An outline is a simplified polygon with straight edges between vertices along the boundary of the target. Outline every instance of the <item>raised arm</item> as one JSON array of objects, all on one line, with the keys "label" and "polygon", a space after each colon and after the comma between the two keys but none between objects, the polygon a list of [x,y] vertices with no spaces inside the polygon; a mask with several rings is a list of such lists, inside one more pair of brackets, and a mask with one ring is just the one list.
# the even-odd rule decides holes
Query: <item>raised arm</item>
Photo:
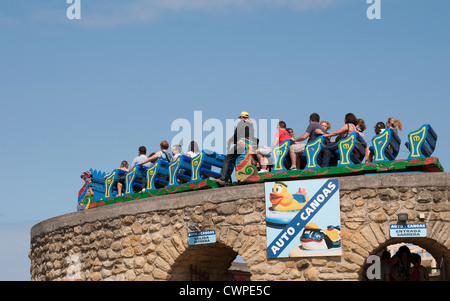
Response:
[{"label": "raised arm", "polygon": [[306,140],[311,135],[307,132],[306,131],[303,135],[294,139],[293,138],[294,142],[298,142]]},{"label": "raised arm", "polygon": [[349,129],[349,124],[345,124],[345,125],[341,127],[341,128],[337,130],[332,133],[323,135],[325,137],[330,137],[339,135],[348,131]]},{"label": "raised arm", "polygon": [[155,154],[147,158],[143,161],[138,163],[140,165],[142,165],[149,162],[157,159],[161,156],[161,152],[156,152]]}]

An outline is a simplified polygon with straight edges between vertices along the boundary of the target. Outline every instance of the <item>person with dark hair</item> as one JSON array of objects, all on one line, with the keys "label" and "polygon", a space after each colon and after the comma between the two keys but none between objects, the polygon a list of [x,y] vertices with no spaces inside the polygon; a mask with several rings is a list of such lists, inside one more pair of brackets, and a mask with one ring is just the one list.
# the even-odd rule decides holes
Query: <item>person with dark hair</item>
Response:
[{"label": "person with dark hair", "polygon": [[260,172],[268,172],[268,165],[271,163],[269,159],[272,153],[272,149],[277,146],[282,144],[288,139],[292,139],[291,135],[289,133],[286,129],[286,124],[284,121],[280,121],[277,126],[277,131],[276,136],[271,146],[270,147],[264,146],[260,149],[257,150],[256,155],[261,168]]},{"label": "person with dark hair", "polygon": [[421,264],[421,257],[418,253],[415,253],[411,254],[411,262],[413,266],[410,271],[410,280],[413,281],[429,281],[429,275],[427,269],[422,265]]},{"label": "person with dark hair", "polygon": [[153,162],[160,158],[168,162],[171,162],[172,158],[172,155],[168,152],[169,144],[167,141],[163,140],[160,144],[160,151],[155,152],[154,155],[147,158],[138,164],[143,165],[149,162]]},{"label": "person with dark hair", "polygon": [[357,131],[356,125],[358,124],[357,119],[354,114],[348,113],[345,117],[344,122],[345,124],[339,129],[329,134],[323,133],[322,129],[315,130],[318,134],[322,134],[326,138],[331,137],[338,136],[335,142],[330,143],[326,145],[323,145],[323,152],[322,167],[329,167],[331,162],[333,162],[333,165],[336,165],[338,159],[335,152],[338,148],[339,144],[339,140],[347,138],[352,133]]},{"label": "person with dark hair", "polygon": [[[128,170],[132,170],[135,165],[138,164],[143,165],[147,167],[151,167],[152,163],[142,162],[147,159],[146,152],[146,147],[144,146],[140,146],[138,150],[138,156],[134,158]],[[117,180],[118,196],[122,196],[122,189],[125,184],[125,176],[127,175],[121,175]]]},{"label": "person with dark hair", "polygon": [[382,133],[386,128],[385,124],[382,122],[377,122],[377,124],[375,126],[374,130],[376,135],[378,135]]},{"label": "person with dark hair", "polygon": [[[374,153],[373,146],[367,146],[365,149],[365,162],[367,163],[371,163],[373,159]],[[381,122],[377,122],[374,129],[375,131],[375,135],[378,135],[382,133],[386,128],[385,123]]]},{"label": "person with dark hair", "polygon": [[304,134],[301,136],[293,139],[294,143],[290,146],[289,153],[291,161],[291,165],[290,169],[295,170],[301,166],[297,166],[297,156],[303,154],[305,151],[306,143],[296,143],[308,139],[307,143],[313,142],[321,135],[316,132],[317,129],[322,129],[319,123],[320,121],[320,116],[316,113],[311,113],[309,120],[309,124]]},{"label": "person with dark hair", "polygon": [[380,269],[380,281],[391,281],[391,269],[389,263],[391,256],[390,252],[388,250],[384,250],[382,254],[380,260],[381,258]]},{"label": "person with dark hair", "polygon": [[409,248],[405,244],[398,249],[396,254],[392,257],[391,262],[392,275],[394,281],[409,281],[410,279],[411,257],[410,258],[411,253]]},{"label": "person with dark hair", "polygon": [[358,132],[360,136],[364,138],[364,134],[363,132],[365,131],[366,127],[365,122],[364,120],[359,118],[358,120],[357,118],[357,123],[356,127],[357,131]]},{"label": "person with dark hair", "polygon": [[187,156],[194,158],[196,156],[200,153],[200,151],[197,142],[193,141],[191,141],[188,147],[188,148]]},{"label": "person with dark hair", "polygon": [[[172,160],[172,154],[168,152],[169,144],[167,141],[163,140],[160,144],[160,151],[155,152],[151,154],[151,155],[141,162],[137,163],[144,166],[146,166],[151,167],[156,160],[160,159],[169,162],[173,161]],[[142,178],[142,191],[145,191],[147,183],[147,177],[145,172]]]},{"label": "person with dark hair", "polygon": [[286,129],[289,134],[290,134],[292,139],[296,138],[295,137],[294,132],[292,128],[288,128]]}]

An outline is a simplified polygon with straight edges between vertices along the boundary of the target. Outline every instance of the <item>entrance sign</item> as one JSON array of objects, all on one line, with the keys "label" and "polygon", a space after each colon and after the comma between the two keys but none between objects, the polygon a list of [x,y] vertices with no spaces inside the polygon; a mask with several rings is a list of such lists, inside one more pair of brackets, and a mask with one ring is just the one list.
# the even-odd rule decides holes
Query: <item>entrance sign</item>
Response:
[{"label": "entrance sign", "polygon": [[390,227],[390,236],[393,237],[426,237],[427,235],[426,223],[412,223],[410,224],[391,224]]},{"label": "entrance sign", "polygon": [[205,230],[207,231],[192,232],[188,232],[188,244],[191,245],[195,245],[211,243],[215,243],[216,241],[216,237],[215,230]]},{"label": "entrance sign", "polygon": [[325,256],[341,256],[339,185],[338,179],[319,179],[315,180],[292,181],[286,182],[265,182],[265,191],[267,247],[267,258]]}]

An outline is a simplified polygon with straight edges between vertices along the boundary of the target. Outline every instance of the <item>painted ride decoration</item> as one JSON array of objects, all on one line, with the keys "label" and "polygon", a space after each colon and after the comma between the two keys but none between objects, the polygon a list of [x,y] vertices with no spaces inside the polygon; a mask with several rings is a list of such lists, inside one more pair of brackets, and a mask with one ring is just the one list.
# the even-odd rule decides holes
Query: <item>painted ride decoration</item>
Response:
[{"label": "painted ride decoration", "polygon": [[[397,159],[401,142],[397,134],[389,128],[372,139],[370,148],[374,154],[372,163],[363,163],[365,153],[366,143],[359,134],[353,133],[343,140],[339,141],[339,146],[336,152],[340,160],[336,166],[328,167],[321,167],[321,153],[324,143],[324,138],[320,137],[306,145],[302,159],[306,161],[304,169],[296,170],[287,170],[285,166],[292,141],[289,139],[272,150],[272,155],[274,162],[271,172],[259,173],[254,163],[255,146],[249,139],[241,139],[238,143],[245,151],[237,158],[234,166],[237,183],[280,182],[272,185],[269,190],[273,193],[272,199],[275,208],[281,208],[291,200],[291,205],[286,205],[289,210],[268,210],[268,223],[276,224],[276,218],[283,219],[281,212],[285,212],[284,221],[289,220],[287,212],[294,211],[303,204],[308,202],[309,197],[306,191],[300,189],[293,194],[284,189],[291,184],[287,181],[303,179],[326,178],[344,175],[356,175],[387,172],[408,172],[412,171],[435,172],[442,172],[443,168],[436,157],[430,157],[436,148],[437,135],[428,123],[408,135],[408,140],[405,144],[410,153],[408,159],[402,160]],[[157,196],[201,189],[217,188],[221,186],[213,180],[220,177],[225,155],[206,150],[202,150],[194,159],[184,155],[179,156],[174,162],[168,162],[160,158],[149,168],[138,165],[134,167],[128,172],[118,169],[108,173],[92,169],[83,173],[81,177],[85,182],[78,194],[77,210],[84,210],[97,207]],[[125,176],[123,196],[117,196],[117,178]],[[315,231],[311,225],[309,233],[305,233],[305,239]],[[335,235],[327,234],[332,242]],[[338,229],[320,225],[324,229]],[[322,233],[329,233],[322,229]]]}]

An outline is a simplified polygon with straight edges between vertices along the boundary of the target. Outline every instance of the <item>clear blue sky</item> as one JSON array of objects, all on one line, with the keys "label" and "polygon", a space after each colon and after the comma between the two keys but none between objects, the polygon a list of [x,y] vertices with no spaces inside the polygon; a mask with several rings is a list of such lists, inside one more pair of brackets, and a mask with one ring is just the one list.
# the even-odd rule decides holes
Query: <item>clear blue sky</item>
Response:
[{"label": "clear blue sky", "polygon": [[[123,160],[132,161],[140,145],[145,145],[150,151],[158,149],[160,140],[170,140],[177,132],[171,131],[171,123],[178,118],[193,120],[194,110],[202,110],[203,119],[215,118],[224,122],[246,109],[254,119],[281,119],[298,135],[304,133],[311,112],[317,112],[336,129],[342,125],[345,113],[352,112],[367,122],[366,136],[372,137],[374,123],[393,117],[400,119],[405,127],[400,136],[404,142],[408,133],[429,122],[439,135],[436,155],[446,169],[450,167],[448,126],[450,79],[450,2],[446,0],[381,0],[381,20],[369,20],[365,14],[369,4],[364,0],[304,0],[292,1],[270,0],[129,0],[81,0],[81,20],[69,20],[65,14],[69,4],[64,0],[9,0],[0,2],[0,139],[0,182],[2,205],[0,212],[0,280],[29,280],[29,229],[37,222],[76,210],[77,194],[83,184],[79,174],[91,168],[110,172]],[[406,158],[408,154],[403,146],[398,158]]]}]

